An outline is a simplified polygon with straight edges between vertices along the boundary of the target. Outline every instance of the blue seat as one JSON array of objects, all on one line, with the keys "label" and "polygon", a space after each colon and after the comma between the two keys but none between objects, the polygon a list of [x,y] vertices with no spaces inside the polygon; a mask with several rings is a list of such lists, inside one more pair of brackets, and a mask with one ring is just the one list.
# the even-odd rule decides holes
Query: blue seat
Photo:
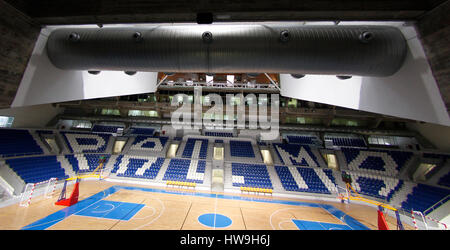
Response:
[{"label": "blue seat", "polygon": [[[192,179],[188,177],[188,172],[190,167],[191,161],[190,159],[171,159],[171,160],[165,173],[163,179],[165,181],[179,181],[192,182],[199,183],[199,184],[203,183],[203,179]],[[198,160],[197,168],[196,173],[200,173],[203,174],[205,173],[206,161],[200,160]]]},{"label": "blue seat", "polygon": [[[304,149],[308,155],[314,162],[316,166],[319,166],[317,159],[317,158],[312,152],[310,147],[306,145],[294,144],[286,143],[280,144],[282,143],[273,143],[276,152],[280,160],[283,164],[286,164],[300,166],[310,166],[305,159],[302,158],[300,162],[297,161],[293,159],[299,157],[300,152],[303,148]],[[291,157],[290,156],[289,162],[285,162],[285,161],[281,155],[280,150],[282,150],[289,154]]]},{"label": "blue seat", "polygon": [[439,185],[447,187],[450,187],[450,172],[440,178],[438,182],[438,186]]},{"label": "blue seat", "polygon": [[183,151],[182,156],[184,158],[190,158],[194,157],[192,156],[195,145],[196,142],[200,141],[201,143],[200,151],[198,157],[200,159],[206,159],[207,155],[208,144],[208,140],[206,139],[189,138],[186,142],[185,147]]},{"label": "blue seat", "polygon": [[36,155],[43,154],[43,150],[37,143],[29,132],[28,130],[18,129],[0,129],[0,156],[5,157],[17,156],[26,155]]},{"label": "blue seat", "polygon": [[313,136],[294,135],[288,135],[286,138],[290,144],[304,144],[306,145],[315,144],[313,140],[316,138]]},{"label": "blue seat", "polygon": [[250,141],[232,141],[234,140],[230,141],[230,152],[231,156],[236,157],[244,157],[253,158],[255,157],[255,153],[254,152],[253,147]]},{"label": "blue seat", "polygon": [[4,162],[7,164],[23,179],[25,183],[34,183],[47,180],[51,178],[55,178],[62,179],[68,178],[65,172],[60,163],[55,156],[41,156],[39,157],[28,157],[22,158],[8,159]]},{"label": "blue seat", "polygon": [[233,182],[233,186],[237,186],[238,187],[242,186],[249,187],[264,188],[273,189],[272,183],[269,176],[266,165],[257,164],[237,163],[232,163],[232,176],[243,176],[244,180],[244,183]]},{"label": "blue seat", "polygon": [[117,133],[117,130],[120,128],[124,128],[123,126],[119,126],[103,125],[97,125],[97,124],[93,126],[92,131],[93,132],[98,132],[113,133]]},{"label": "blue seat", "polygon": [[437,202],[441,200],[450,194],[450,190],[448,189],[431,186],[423,184],[418,184],[415,188],[414,186],[412,193],[408,194],[406,201],[402,202],[401,207],[408,211],[413,210],[423,212],[433,205]]},{"label": "blue seat", "polygon": [[[110,134],[94,133],[70,132],[72,131],[62,131],[60,132],[64,139],[71,153],[102,153],[106,150],[109,140],[111,136]],[[97,148],[95,149],[82,149],[81,152],[75,152],[74,149],[75,145],[72,145],[67,137],[68,135],[73,136],[79,145],[81,146],[86,145],[84,146],[93,145],[97,145],[97,144],[99,140],[98,138],[102,138],[105,143]],[[87,138],[83,137],[86,135],[90,135],[91,138]]]}]

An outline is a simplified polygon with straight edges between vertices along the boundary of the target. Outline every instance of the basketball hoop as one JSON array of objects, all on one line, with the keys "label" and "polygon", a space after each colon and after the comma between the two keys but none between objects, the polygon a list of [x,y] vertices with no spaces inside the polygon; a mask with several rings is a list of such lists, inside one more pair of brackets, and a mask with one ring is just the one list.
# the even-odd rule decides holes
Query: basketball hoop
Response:
[{"label": "basketball hoop", "polygon": [[348,204],[349,202],[349,193],[347,188],[339,187],[341,186],[336,186],[338,191],[337,193],[337,197],[343,204],[346,200]]}]

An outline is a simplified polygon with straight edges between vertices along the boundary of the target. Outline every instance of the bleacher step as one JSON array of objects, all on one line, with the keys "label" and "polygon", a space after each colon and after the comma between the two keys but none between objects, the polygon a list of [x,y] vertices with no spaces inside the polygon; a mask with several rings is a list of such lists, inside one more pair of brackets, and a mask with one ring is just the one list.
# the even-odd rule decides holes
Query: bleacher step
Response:
[{"label": "bleacher step", "polygon": [[272,144],[271,144],[267,146],[269,147],[268,148],[270,153],[272,157],[273,163],[275,165],[283,165],[283,164],[280,159],[276,151],[276,150]]},{"label": "bleacher step", "polygon": [[51,154],[50,150],[47,145],[45,145],[43,141],[41,139],[39,135],[34,131],[32,131],[30,130],[29,132],[33,138],[34,140],[39,146],[43,151],[44,155],[46,155]]},{"label": "bleacher step", "polygon": [[315,155],[317,161],[320,167],[325,168],[327,168],[327,165],[324,159],[323,160],[323,156],[320,153],[319,149],[315,148],[311,148],[311,152]]},{"label": "bleacher step", "polygon": [[113,170],[114,166],[115,163],[119,155],[111,155],[108,161],[104,167],[103,174],[103,176],[107,177],[111,175],[111,171]]},{"label": "bleacher step", "polygon": [[154,180],[157,181],[163,182],[163,180],[162,180],[169,165],[171,159],[165,159],[164,162],[161,167],[157,175]]},{"label": "bleacher step", "polygon": [[402,186],[398,191],[394,193],[390,201],[389,202],[392,206],[397,207],[401,207],[402,202],[406,201],[408,197],[408,195],[412,193],[413,189],[413,188],[417,186],[417,184],[411,182],[407,182],[405,181]]},{"label": "bleacher step", "polygon": [[57,157],[57,161],[59,161],[61,165],[61,167],[65,170],[65,174],[69,176],[70,177],[76,176],[76,174],[73,170],[73,168],[71,164],[69,162],[65,157],[64,155],[58,155]]},{"label": "bleacher step", "polygon": [[274,166],[266,166],[268,173],[270,177],[271,182],[273,187],[273,191],[276,192],[280,192],[284,191],[284,189],[278,175],[275,170]]},{"label": "bleacher step", "polygon": [[178,150],[177,148],[176,158],[182,158],[182,155],[184,151],[186,145],[186,141],[182,141],[179,145]]}]

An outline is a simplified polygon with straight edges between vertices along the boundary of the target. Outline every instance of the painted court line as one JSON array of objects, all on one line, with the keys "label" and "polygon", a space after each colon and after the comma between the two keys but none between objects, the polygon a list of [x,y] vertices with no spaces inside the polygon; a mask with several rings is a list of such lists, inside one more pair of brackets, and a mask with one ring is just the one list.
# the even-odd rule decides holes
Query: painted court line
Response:
[{"label": "painted court line", "polygon": [[292,222],[301,230],[351,230],[351,228],[347,225],[345,225],[330,223],[302,220],[292,219]]},{"label": "painted court line", "polygon": [[163,203],[160,199],[156,198],[161,205],[162,206],[162,210],[160,212],[158,216],[149,222],[134,229],[134,230],[138,230],[153,223],[153,222],[157,220],[161,217],[165,210],[165,207]]},{"label": "painted court line", "polygon": [[71,215],[75,214],[88,207],[113,194],[122,189],[127,190],[132,190],[157,193],[172,194],[194,196],[198,197],[215,198],[257,202],[268,203],[308,207],[319,207],[323,208],[349,226],[352,230],[370,230],[370,229],[350,216],[331,205],[305,202],[299,201],[273,200],[249,197],[245,197],[230,195],[203,193],[191,193],[169,190],[139,187],[119,186],[113,186],[89,197],[70,207],[65,208],[24,227],[21,229],[36,230],[43,230],[48,228]]},{"label": "painted court line", "polygon": [[[98,206],[94,208],[86,209],[75,214],[75,215],[106,219],[121,220],[125,220],[127,221],[131,219],[133,215],[140,211],[141,208],[145,206],[144,204],[113,201],[102,200],[98,202]],[[106,206],[112,206],[112,208],[107,210],[102,210],[98,211],[97,208],[102,208]]]},{"label": "painted court line", "polygon": [[75,204],[69,207],[64,208],[52,214],[26,226],[21,229],[24,230],[44,230],[52,226],[68,217],[84,210],[92,206],[111,194],[117,191],[111,192],[115,189],[108,188],[83,200],[82,200]]}]

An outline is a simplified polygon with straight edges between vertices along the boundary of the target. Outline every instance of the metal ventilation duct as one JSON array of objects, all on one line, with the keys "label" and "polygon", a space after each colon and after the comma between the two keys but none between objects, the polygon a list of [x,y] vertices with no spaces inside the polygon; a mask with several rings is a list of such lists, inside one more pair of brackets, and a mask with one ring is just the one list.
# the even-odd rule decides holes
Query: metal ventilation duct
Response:
[{"label": "metal ventilation duct", "polygon": [[298,74],[350,75],[371,76],[391,76],[402,66],[406,53],[406,43],[402,34],[397,28],[386,26],[315,26],[293,25],[257,25],[199,25],[157,26],[150,28],[81,28],[75,29],[67,28],[54,30],[48,38],[47,47],[48,57],[57,68],[68,70],[82,70],[99,71],[103,70],[124,71],[215,73],[275,73]]}]

